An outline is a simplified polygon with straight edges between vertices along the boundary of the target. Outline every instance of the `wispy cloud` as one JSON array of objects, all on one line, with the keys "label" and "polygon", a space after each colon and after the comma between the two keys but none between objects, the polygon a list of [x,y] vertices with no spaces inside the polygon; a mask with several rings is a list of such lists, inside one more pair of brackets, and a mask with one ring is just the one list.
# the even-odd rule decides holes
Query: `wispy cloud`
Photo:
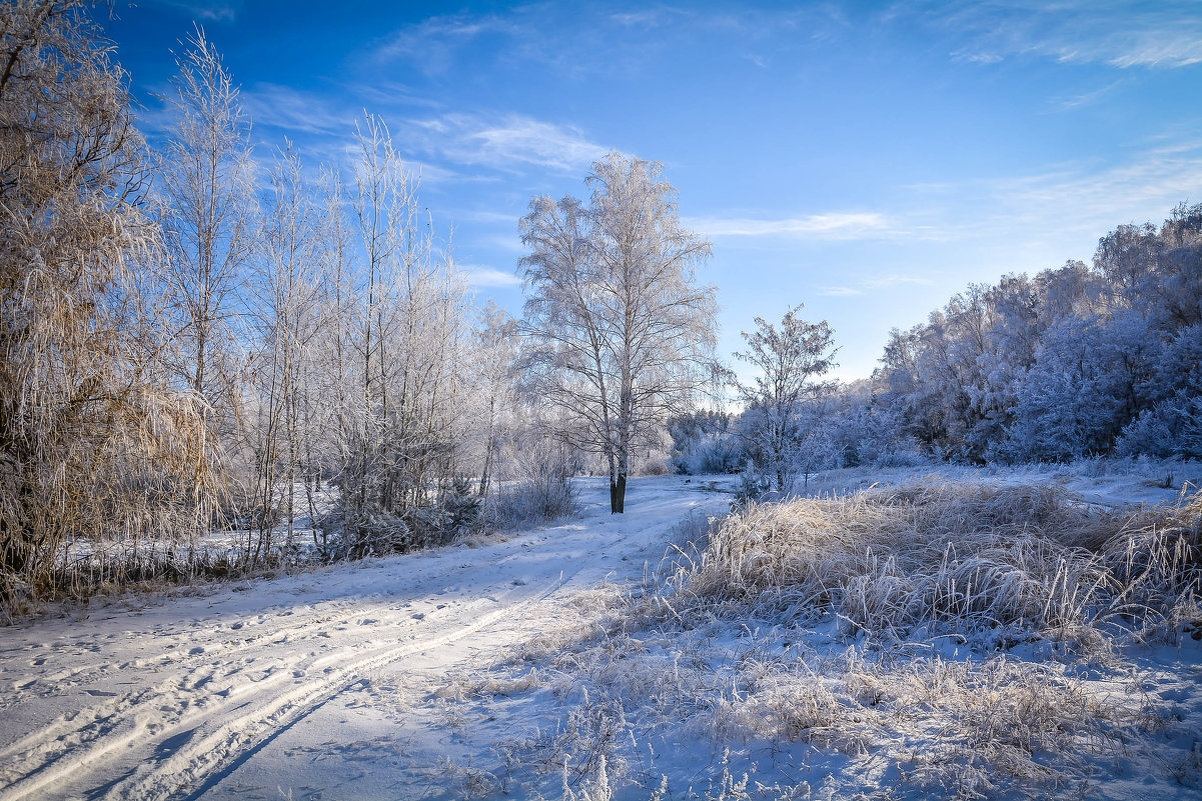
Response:
[{"label": "wispy cloud", "polygon": [[1054,3],[1032,0],[1004,4],[984,1],[938,0],[923,6],[927,20],[953,33],[961,41],[953,48],[953,55],[961,60],[989,64],[1018,55],[1032,55],[1066,63],[1100,63],[1118,67],[1180,68],[1202,62],[1202,17],[1196,0],[1159,0],[1155,4],[1133,0],[1060,0]]},{"label": "wispy cloud", "polygon": [[484,237],[481,241],[492,247],[503,250],[515,253],[524,253],[526,249],[516,231],[516,224],[515,227],[515,233],[511,235],[497,235]]},{"label": "wispy cloud", "polygon": [[461,211],[456,214],[457,219],[477,223],[506,225],[516,229],[521,214],[488,210],[475,210],[473,211]]},{"label": "wispy cloud", "polygon": [[475,287],[499,288],[519,286],[522,282],[521,278],[511,272],[502,271],[495,268],[479,265],[458,265],[459,269],[465,274],[468,284]]},{"label": "wispy cloud", "polygon": [[225,23],[234,22],[237,15],[242,9],[243,5],[242,0],[151,0],[154,2],[181,10],[192,16],[196,21],[208,21]]},{"label": "wispy cloud", "polygon": [[354,97],[368,108],[385,110],[403,107],[420,107],[438,109],[446,109],[446,103],[438,99],[424,96],[418,88],[398,81],[380,80],[377,75],[372,75],[370,80],[359,80],[349,84],[345,88],[346,93]]},{"label": "wispy cloud", "polygon": [[463,65],[478,70],[483,58],[492,66],[529,68],[531,64],[542,65],[564,78],[617,74],[644,79],[647,65],[673,50],[671,45],[696,47],[720,39],[728,45],[732,37],[751,44],[796,27],[801,14],[792,11],[760,10],[745,6],[730,12],[653,3],[614,12],[603,4],[539,2],[513,5],[489,14],[463,13],[435,16],[386,34],[371,49],[367,57],[377,65],[401,60],[427,75],[443,75]]},{"label": "wispy cloud", "polygon": [[869,289],[882,289],[895,287],[901,285],[934,285],[934,281],[926,277],[900,274],[887,274],[866,279],[862,282],[863,286]]},{"label": "wispy cloud", "polygon": [[609,19],[624,27],[637,27],[643,29],[661,27],[679,15],[670,9],[661,7],[662,8],[650,8],[634,12],[622,12],[609,14]]},{"label": "wispy cloud", "polygon": [[830,213],[780,219],[734,218],[690,218],[685,221],[687,225],[704,235],[715,237],[791,237],[805,239],[837,239],[887,238],[905,235],[890,218],[878,213]]},{"label": "wispy cloud", "polygon": [[1093,90],[1086,92],[1059,98],[1052,101],[1053,106],[1059,111],[1067,111],[1093,105],[1127,82],[1120,79]]},{"label": "wispy cloud", "polygon": [[907,219],[923,218],[927,228],[912,227],[914,239],[962,243],[966,253],[975,252],[977,261],[1006,254],[999,269],[1040,269],[1068,258],[1087,258],[1100,237],[1121,223],[1163,220],[1176,204],[1202,202],[1202,132],[1178,132],[1145,142],[1144,146],[1106,159],[1096,158],[1062,162],[1016,176],[907,187],[924,210],[907,212]]},{"label": "wispy cloud", "polygon": [[516,114],[493,118],[464,114],[451,114],[437,118],[412,122],[413,127],[422,134],[423,147],[445,159],[460,164],[486,166],[500,171],[513,172],[528,165],[547,168],[566,173],[579,173],[607,152],[606,148],[588,139],[584,132],[573,126],[555,124]]},{"label": "wispy cloud", "polygon": [[257,83],[250,88],[241,90],[240,97],[245,112],[256,126],[271,126],[290,132],[300,132],[316,134],[345,134],[350,131],[355,115],[341,112],[332,108],[325,97],[313,93],[270,83]]},{"label": "wispy cloud", "polygon": [[1095,163],[1067,164],[1041,173],[995,182],[990,188],[1000,206],[999,224],[1005,226],[1026,225],[1029,230],[1047,227],[1050,220],[1059,229],[1099,232],[1122,222],[1162,219],[1177,202],[1202,200],[1202,136],[1159,142],[1116,163],[1104,166]]},{"label": "wispy cloud", "polygon": [[936,284],[933,280],[922,276],[894,274],[867,277],[860,280],[853,286],[823,286],[818,289],[818,294],[827,296],[840,297],[860,296],[873,292],[905,285],[930,286]]},{"label": "wispy cloud", "polygon": [[461,48],[472,43],[480,36],[487,33],[513,33],[514,24],[494,15],[475,17],[465,14],[456,14],[429,18],[419,23],[402,28],[385,37],[375,48],[371,58],[379,62],[386,62],[402,59],[412,62],[428,74],[440,74],[451,67]]}]

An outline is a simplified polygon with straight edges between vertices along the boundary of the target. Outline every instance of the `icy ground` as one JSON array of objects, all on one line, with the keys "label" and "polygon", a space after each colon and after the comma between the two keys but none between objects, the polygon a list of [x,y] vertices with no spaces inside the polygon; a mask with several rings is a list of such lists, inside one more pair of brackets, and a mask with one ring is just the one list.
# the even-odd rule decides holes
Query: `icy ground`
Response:
[{"label": "icy ground", "polygon": [[[705,683],[754,658],[769,664],[781,648],[805,649],[820,659],[840,660],[848,647],[830,632],[816,632],[803,644],[783,642],[770,631],[699,630],[688,643],[627,641],[630,651],[651,654],[630,669],[596,655],[612,641],[580,645],[596,632],[595,614],[613,613],[612,599],[646,582],[682,518],[723,514],[733,479],[666,476],[631,481],[625,516],[610,516],[604,481],[581,481],[581,515],[561,525],[419,554],[372,560],[293,576],[204,587],[193,593],[131,597],[0,630],[0,799],[304,799],[529,798],[604,797],[595,756],[626,747],[606,742],[608,713],[589,697],[590,686],[621,686],[629,696],[631,719],[662,700],[639,694],[666,683],[696,681],[699,703],[729,704],[729,688]],[[776,780],[795,797],[824,798],[840,785],[827,781],[855,761],[856,754],[836,749],[820,759],[814,748],[707,739],[656,720],[657,738],[631,743],[622,798],[649,799],[663,779],[671,789],[661,798],[784,798],[756,790],[758,780]],[[1134,671],[1123,685],[1098,672],[1098,686],[1113,684],[1118,701],[1156,696],[1178,720],[1166,729],[1166,745],[1190,753],[1189,737],[1202,723],[1200,652],[1190,640],[1185,648],[1149,648],[1133,657]],[[1054,481],[1097,503],[1172,502],[1187,475],[1174,476],[1173,488],[1160,488],[1156,466],[1145,474],[1038,472],[996,480]],[[1144,765],[1135,750],[1120,771],[1088,794],[1102,798],[1195,798],[1201,767],[1192,764]],[[842,471],[817,477],[810,490],[843,490],[878,481],[902,481],[914,472],[881,475]],[[885,763],[875,767],[885,794],[898,769]],[[564,756],[572,763],[566,791],[562,768]],[[587,678],[569,675],[577,658]],[[1174,768],[1185,773],[1187,784],[1174,783]],[[749,769],[754,781],[737,789]]]}]

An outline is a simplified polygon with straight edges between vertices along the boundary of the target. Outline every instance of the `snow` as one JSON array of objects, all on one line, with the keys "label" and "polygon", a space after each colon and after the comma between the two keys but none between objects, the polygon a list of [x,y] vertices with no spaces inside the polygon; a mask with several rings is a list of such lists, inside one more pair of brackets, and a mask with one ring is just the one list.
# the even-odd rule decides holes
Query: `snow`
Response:
[{"label": "snow", "polygon": [[633,483],[628,493],[628,515],[610,516],[602,482],[583,480],[583,514],[571,522],[481,544],[354,563],[303,574],[201,588],[199,596],[130,596],[111,603],[28,622],[0,631],[0,800],[74,798],[275,798],[295,787],[294,797],[305,797],[303,788],[325,788],[329,797],[392,798],[428,785],[431,779],[395,757],[416,747],[397,735],[400,720],[447,674],[468,663],[490,660],[500,647],[554,626],[564,598],[606,580],[627,581],[642,575],[645,561],[662,555],[662,533],[690,512],[721,513],[730,498],[673,477]]},{"label": "snow", "polygon": [[[597,755],[607,755],[618,798],[647,799],[666,781],[669,798],[881,797],[919,797],[903,774],[915,767],[899,755],[957,747],[939,737],[945,713],[924,706],[916,683],[904,718],[865,717],[851,740],[831,726],[831,741],[771,737],[772,726],[798,725],[800,712],[820,732],[828,694],[846,691],[843,666],[864,656],[833,624],[805,628],[775,620],[715,621],[672,636],[623,620],[623,598],[647,584],[681,520],[724,514],[734,478],[662,476],[631,481],[625,515],[611,516],[605,480],[580,479],[581,513],[560,524],[426,552],[345,564],[306,573],[96,602],[0,629],[0,799],[354,799],[604,797]],[[1133,749],[1122,765],[1097,765],[1089,792],[1102,799],[1197,798],[1202,724],[1202,648],[1187,635],[1179,646],[1140,646],[1116,662],[1066,666],[1051,660],[1049,643],[1024,643],[1006,658],[1048,662],[1047,681],[1155,718],[1162,756]],[[1198,469],[1187,464],[1168,489],[1155,486],[1160,464],[1125,470],[939,471],[954,478],[1064,484],[1091,503],[1172,502]],[[961,639],[946,637],[883,656],[862,675],[889,678],[890,666],[911,659],[937,660],[948,672],[1005,669]],[[913,478],[914,469],[888,472],[835,471],[813,477],[810,490],[824,493]],[[813,683],[797,684],[799,670],[811,671]]]}]

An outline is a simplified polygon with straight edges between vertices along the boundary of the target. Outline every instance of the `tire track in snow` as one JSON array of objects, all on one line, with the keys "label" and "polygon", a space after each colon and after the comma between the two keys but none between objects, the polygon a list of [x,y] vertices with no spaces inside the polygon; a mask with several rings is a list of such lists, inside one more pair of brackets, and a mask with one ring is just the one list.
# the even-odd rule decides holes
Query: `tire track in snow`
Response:
[{"label": "tire track in snow", "polygon": [[[54,767],[56,762],[80,767],[71,751],[84,748],[83,760],[91,765],[98,758],[141,738],[154,737],[166,729],[177,730],[237,701],[249,690],[261,691],[280,682],[323,668],[331,659],[347,658],[371,643],[413,634],[415,621],[408,603],[391,606],[392,620],[382,623],[384,604],[354,609],[360,622],[352,625],[348,618],[337,622],[344,632],[369,631],[375,637],[359,647],[330,652],[336,641],[326,637],[327,624],[344,615],[318,614],[309,623],[266,632],[236,647],[204,650],[198,653],[178,648],[158,657],[132,660],[105,667],[114,672],[171,667],[178,672],[153,685],[106,697],[103,701],[67,713],[0,750],[0,780],[9,786],[0,788],[0,799],[6,799],[16,785],[44,787],[45,782],[30,784],[25,780],[36,775],[59,776],[62,772]],[[259,646],[247,660],[213,663],[212,656],[242,651],[261,639],[286,648],[286,654],[278,655]],[[434,620],[456,612],[465,613],[484,599],[473,599],[454,608],[437,609],[419,619]],[[298,636],[309,634],[305,647],[320,646],[299,656],[294,649]],[[158,719],[148,722],[137,717],[139,711],[153,707]]]},{"label": "tire track in snow", "polygon": [[[58,717],[47,725],[0,749],[0,778],[11,783],[35,771],[44,769],[44,764],[27,765],[31,760],[52,761],[69,749],[99,738],[113,729],[113,725],[103,726],[105,721],[118,720],[126,711],[155,702],[162,708],[164,699],[173,702],[170,706],[186,708],[197,703],[213,702],[215,696],[228,699],[236,697],[243,691],[235,684],[222,690],[197,693],[209,683],[250,678],[253,687],[270,678],[275,681],[289,678],[289,672],[304,668],[304,657],[297,657],[290,647],[284,656],[274,656],[264,645],[288,645],[307,634],[310,644],[322,645],[328,624],[341,616],[320,612],[301,624],[264,632],[244,640],[228,641],[220,648],[193,646],[171,647],[159,656],[133,659],[119,664],[100,664],[92,669],[102,677],[110,673],[120,676],[123,672],[172,668],[178,673],[156,684],[123,693],[104,693],[105,700]],[[390,636],[391,632],[380,630],[379,620],[370,616],[386,617],[383,604],[355,611],[364,622],[353,626],[346,619],[337,625],[367,630],[370,620],[372,634]],[[247,651],[258,654],[241,662],[223,662],[214,658]],[[412,628],[413,619],[407,615],[384,625],[391,629]],[[57,693],[39,693],[42,697],[60,695],[86,682],[68,682]],[[77,675],[86,671],[66,669],[51,676]],[[395,606],[387,611],[404,614],[406,606]],[[308,656],[320,663],[321,653],[313,650]],[[150,631],[139,636],[160,636]],[[258,678],[250,677],[252,673],[263,673]],[[12,703],[25,700],[18,696]]]},{"label": "tire track in snow", "polygon": [[[544,591],[477,617],[474,622],[432,637],[410,633],[411,639],[399,647],[392,643],[381,648],[376,639],[361,647],[346,647],[333,652],[314,652],[293,663],[274,661],[258,682],[246,683],[197,698],[195,686],[212,680],[212,674],[188,681],[196,671],[64,717],[0,751],[0,776],[11,783],[0,790],[0,801],[35,799],[52,785],[70,780],[74,784],[107,756],[135,745],[149,747],[160,759],[137,765],[132,771],[108,786],[102,797],[126,799],[165,799],[196,785],[210,786],[240,759],[333,698],[363,682],[361,674],[376,670],[404,657],[449,644],[513,616],[526,607],[552,595],[566,580],[562,575]],[[310,670],[321,671],[320,677],[261,701],[260,697],[285,680],[305,676]],[[475,603],[466,603],[451,611],[470,616]],[[158,720],[139,711],[150,706],[167,717]],[[252,665],[238,664],[228,676]]]},{"label": "tire track in snow", "polygon": [[[618,521],[595,503],[582,512],[579,522],[534,532],[473,552],[455,551],[333,574],[283,585],[264,597],[277,602],[248,608],[229,598],[208,602],[209,611],[181,603],[177,623],[152,623],[139,631],[117,630],[100,640],[71,636],[9,648],[0,654],[10,676],[30,675],[16,664],[46,665],[47,674],[75,687],[43,703],[48,676],[24,682],[13,713],[38,731],[0,748],[0,801],[26,801],[43,798],[136,799],[196,799],[259,760],[262,749],[337,697],[361,686],[364,675],[385,670],[416,654],[447,665],[458,661],[456,642],[493,626],[488,638],[524,636],[537,624],[522,613],[570,587],[591,586],[614,572],[634,572],[648,545],[689,510],[677,504],[647,507],[651,513]],[[67,704],[113,681],[144,686],[102,700],[86,699],[85,709],[39,719],[38,709],[64,709]],[[94,667],[78,664],[88,653],[103,660],[104,652],[122,657]],[[278,602],[282,590],[298,603]],[[234,609],[237,618],[223,618],[222,609]],[[146,653],[164,645],[168,652]]]},{"label": "tire track in snow", "polygon": [[213,732],[193,745],[192,741],[141,775],[136,775],[114,787],[109,797],[124,799],[166,799],[190,785],[198,785],[188,797],[192,798],[218,782],[240,759],[333,698],[362,683],[361,674],[379,669],[409,655],[447,645],[515,615],[525,608],[551,596],[566,582],[562,574],[545,591],[481,616],[474,622],[435,637],[426,637],[398,648],[387,648],[380,652],[343,665],[315,685],[305,685],[243,715],[223,723]]},{"label": "tire track in snow", "polygon": [[[174,633],[155,630],[136,632],[137,637],[166,645],[156,655],[136,658],[120,664],[98,663],[70,667],[32,677],[25,675],[11,683],[14,693],[0,698],[0,712],[24,699],[21,693],[30,693],[45,697],[56,696],[126,669],[152,669],[158,667],[177,667],[191,663],[211,663],[215,657],[244,651],[253,646],[274,644],[282,638],[301,637],[328,629],[339,630],[343,628],[365,625],[352,623],[347,617],[372,618],[388,617],[390,613],[403,613],[408,606],[386,603],[365,606],[348,602],[337,602],[333,609],[314,609],[295,624],[278,627],[269,624],[276,619],[294,614],[291,610],[270,615],[260,614],[253,620],[237,621],[222,632],[236,635],[217,642],[213,640],[213,627],[198,620],[188,632]],[[96,652],[96,647],[83,648],[76,646],[74,650],[35,657],[30,667],[40,667],[53,658],[67,660]],[[0,748],[0,759],[5,751]]]}]

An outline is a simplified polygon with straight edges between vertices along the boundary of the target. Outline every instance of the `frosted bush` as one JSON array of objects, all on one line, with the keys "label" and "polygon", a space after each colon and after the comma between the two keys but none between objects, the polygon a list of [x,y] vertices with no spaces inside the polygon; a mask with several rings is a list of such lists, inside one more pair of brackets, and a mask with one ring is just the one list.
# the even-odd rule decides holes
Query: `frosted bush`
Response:
[{"label": "frosted bush", "polygon": [[1128,456],[1147,454],[1159,457],[1171,457],[1202,458],[1202,396],[1191,397],[1179,391],[1173,397],[1163,400],[1140,414],[1137,418],[1124,428],[1116,446],[1116,451],[1119,455]]},{"label": "frosted bush", "polygon": [[502,488],[487,512],[489,523],[499,528],[513,528],[546,522],[572,513],[576,507],[576,496],[569,477],[562,473],[553,473],[534,477]]}]

